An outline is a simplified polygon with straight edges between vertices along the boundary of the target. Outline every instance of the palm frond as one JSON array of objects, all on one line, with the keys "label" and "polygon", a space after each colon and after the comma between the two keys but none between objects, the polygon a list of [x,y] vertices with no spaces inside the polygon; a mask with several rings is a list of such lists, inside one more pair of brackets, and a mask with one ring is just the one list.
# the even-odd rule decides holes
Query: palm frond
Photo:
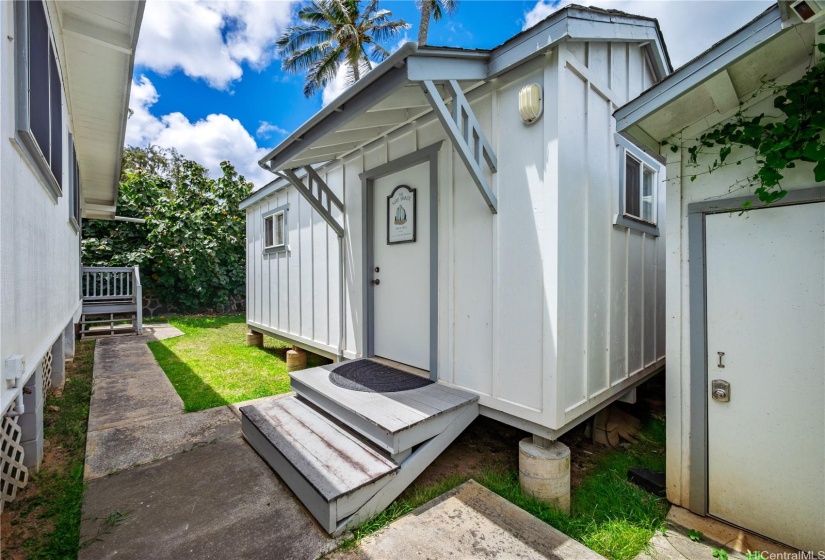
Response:
[{"label": "palm frond", "polygon": [[298,18],[303,23],[289,27],[276,43],[278,53],[283,59],[282,64],[284,69],[291,72],[306,70],[307,74],[304,90],[305,95],[311,96],[334,79],[342,62],[349,66],[348,75],[354,81],[371,69],[371,59],[380,62],[390,54],[380,43],[391,39],[411,26],[402,20],[392,20],[392,13],[388,10],[378,8],[379,0],[368,0],[365,6],[361,0],[312,0],[298,11]]}]

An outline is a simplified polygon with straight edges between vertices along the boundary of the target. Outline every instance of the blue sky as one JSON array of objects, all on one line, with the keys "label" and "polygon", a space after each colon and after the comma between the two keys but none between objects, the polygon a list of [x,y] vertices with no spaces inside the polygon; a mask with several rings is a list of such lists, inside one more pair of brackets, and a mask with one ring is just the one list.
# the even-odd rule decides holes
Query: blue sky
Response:
[{"label": "blue sky", "polygon": [[[219,171],[218,163],[226,158],[259,187],[270,178],[255,162],[344,88],[342,79],[308,100],[302,93],[303,76],[283,73],[273,43],[294,18],[300,3],[283,0],[253,1],[148,0],[138,46],[130,106],[134,112],[127,127],[126,145],[155,144],[178,149],[182,154],[207,166],[214,173]],[[706,1],[702,0],[600,0],[592,4],[658,18],[675,67],[680,66],[769,7],[771,0]],[[462,0],[456,14],[430,26],[429,44],[473,48],[492,48],[561,7],[563,2],[544,0]],[[380,6],[412,25],[405,38],[415,41],[418,31],[418,12],[412,0],[382,1]],[[403,42],[404,36],[384,46],[393,51]]]}]

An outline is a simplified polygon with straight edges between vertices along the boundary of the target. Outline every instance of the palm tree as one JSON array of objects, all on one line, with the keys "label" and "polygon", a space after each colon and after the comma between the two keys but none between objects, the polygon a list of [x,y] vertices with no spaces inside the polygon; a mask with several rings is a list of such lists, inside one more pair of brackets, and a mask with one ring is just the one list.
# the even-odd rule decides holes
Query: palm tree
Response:
[{"label": "palm tree", "polygon": [[390,10],[378,10],[378,0],[370,0],[362,12],[360,0],[312,0],[310,4],[299,10],[298,17],[305,24],[290,26],[277,42],[278,53],[283,59],[282,68],[290,73],[307,72],[303,93],[308,97],[334,80],[342,63],[348,64],[348,86],[359,80],[362,74],[371,68],[370,60],[379,62],[389,57],[389,52],[379,44],[398,35],[403,30],[410,26],[402,20],[392,20]]},{"label": "palm tree", "polygon": [[438,21],[443,17],[444,13],[448,14],[452,14],[457,10],[458,4],[458,0],[418,0],[421,13],[418,41],[418,46],[426,46],[430,20],[431,16],[434,21]]}]

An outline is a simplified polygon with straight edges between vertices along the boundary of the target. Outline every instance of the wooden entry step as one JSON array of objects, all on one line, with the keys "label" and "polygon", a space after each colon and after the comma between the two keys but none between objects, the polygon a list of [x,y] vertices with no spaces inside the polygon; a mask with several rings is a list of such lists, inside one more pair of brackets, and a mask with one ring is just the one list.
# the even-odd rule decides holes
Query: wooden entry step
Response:
[{"label": "wooden entry step", "polygon": [[335,532],[340,521],[349,517],[392,480],[399,468],[397,464],[376,451],[297,398],[285,397],[241,408],[243,435],[263,459],[275,470],[321,524],[330,533]]},{"label": "wooden entry step", "polygon": [[414,447],[436,436],[450,425],[463,408],[478,403],[478,395],[438,383],[434,383],[418,389],[389,393],[372,393],[349,390],[333,384],[329,379],[330,370],[334,368],[334,364],[290,373],[292,389],[300,396],[363,436],[397,459],[402,458]]}]

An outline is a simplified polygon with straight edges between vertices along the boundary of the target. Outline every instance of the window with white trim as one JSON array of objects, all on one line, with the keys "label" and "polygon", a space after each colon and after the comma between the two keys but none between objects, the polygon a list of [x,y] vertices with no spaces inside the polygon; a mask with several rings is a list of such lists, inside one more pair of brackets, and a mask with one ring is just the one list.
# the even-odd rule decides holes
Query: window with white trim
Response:
[{"label": "window with white trim", "polygon": [[655,192],[656,171],[626,150],[625,157],[624,212],[625,216],[643,221],[652,224],[656,223],[654,202]]},{"label": "window with white trim", "polygon": [[272,252],[287,250],[287,232],[286,225],[288,205],[285,205],[263,214],[264,246],[264,252]]},{"label": "window with white trim", "polygon": [[617,143],[619,147],[620,163],[619,175],[620,179],[619,202],[619,212],[614,221],[616,225],[638,230],[654,235],[658,235],[658,196],[660,173],[664,173],[662,164],[657,161],[627,140],[617,136]]},{"label": "window with white trim", "polygon": [[57,197],[61,196],[63,179],[63,143],[64,137],[62,103],[62,86],[55,49],[52,40],[44,0],[26,0],[15,3],[16,47],[16,123],[18,144],[40,173],[48,189]]}]

